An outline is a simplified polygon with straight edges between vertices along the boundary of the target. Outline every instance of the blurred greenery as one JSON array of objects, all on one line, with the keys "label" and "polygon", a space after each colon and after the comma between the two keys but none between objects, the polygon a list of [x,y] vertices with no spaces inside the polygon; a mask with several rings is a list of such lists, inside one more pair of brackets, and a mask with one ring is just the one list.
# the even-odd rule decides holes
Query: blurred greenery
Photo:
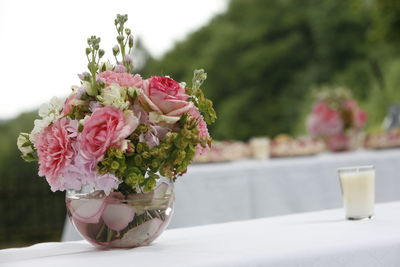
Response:
[{"label": "blurred greenery", "polygon": [[56,193],[51,192],[45,179],[37,177],[37,164],[27,163],[20,158],[18,149],[16,146],[16,137],[20,131],[30,131],[32,127],[32,123],[35,118],[34,113],[26,113],[11,121],[0,123],[0,209],[0,248],[24,246],[39,242],[48,241],[58,241],[60,240],[66,212],[64,201],[64,194],[60,192]]},{"label": "blurred greenery", "polygon": [[206,93],[214,102],[220,118],[211,130],[215,139],[246,139],[255,135],[265,135],[272,136],[282,133],[297,135],[305,133],[304,120],[310,109],[312,88],[322,85],[344,85],[352,90],[354,96],[368,112],[370,116],[369,129],[378,128],[390,104],[400,100],[398,70],[400,35],[400,7],[398,1],[390,0],[347,0],[329,1],[307,0],[232,0],[227,12],[214,18],[208,25],[194,32],[185,40],[179,43],[160,60],[151,59],[142,71],[145,76],[154,75],[170,75],[178,80],[189,81],[194,68],[204,67],[209,74],[205,87]]},{"label": "blurred greenery", "polygon": [[[205,68],[209,75],[204,87],[206,95],[214,101],[219,117],[211,131],[215,139],[246,139],[252,136],[263,135],[273,136],[282,133],[297,135],[305,133],[304,120],[311,107],[311,92],[322,85],[343,85],[351,89],[354,96],[368,112],[369,118],[368,131],[378,131],[388,108],[393,103],[400,101],[400,0],[342,0],[330,1],[308,0],[232,0],[226,13],[217,16],[207,25],[192,33],[159,60],[151,58],[147,53],[143,54],[137,67],[144,77],[155,75],[169,75],[179,81],[191,81],[194,69]],[[21,246],[43,241],[59,240],[65,216],[63,193],[51,193],[45,179],[37,177],[37,165],[25,163],[20,159],[15,142],[19,131],[31,131],[35,114],[26,113],[13,120],[0,122],[0,247]]]}]

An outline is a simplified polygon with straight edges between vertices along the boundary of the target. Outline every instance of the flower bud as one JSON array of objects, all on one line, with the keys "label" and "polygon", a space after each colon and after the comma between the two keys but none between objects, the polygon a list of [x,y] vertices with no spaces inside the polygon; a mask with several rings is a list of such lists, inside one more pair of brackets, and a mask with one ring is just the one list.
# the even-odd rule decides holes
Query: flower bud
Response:
[{"label": "flower bud", "polygon": [[112,50],[113,50],[113,55],[116,56],[119,54],[120,50],[118,45],[115,45]]},{"label": "flower bud", "polygon": [[129,35],[131,34],[131,30],[128,28],[126,28],[125,31],[126,34]]},{"label": "flower bud", "polygon": [[117,67],[116,65],[114,71],[118,73],[122,73],[126,72],[126,70],[125,66],[121,65],[117,65]]},{"label": "flower bud", "polygon": [[100,86],[104,86],[106,81],[104,78],[100,77],[96,77],[96,81]]},{"label": "flower bud", "polygon": [[86,55],[88,55],[92,52],[91,48],[86,48],[85,53],[86,51]]},{"label": "flower bud", "polygon": [[18,135],[17,144],[18,148],[24,156],[25,155],[26,155],[33,152],[33,145],[30,141],[29,138],[29,134],[25,133],[20,133],[19,137]]},{"label": "flower bud", "polygon": [[105,52],[103,49],[100,49],[99,52],[99,58],[102,58],[104,56]]},{"label": "flower bud", "polygon": [[134,44],[134,37],[131,35],[129,35],[129,39],[128,43],[130,48],[132,48]]},{"label": "flower bud", "polygon": [[88,72],[84,72],[80,74],[78,74],[79,79],[83,81],[87,81],[90,80],[91,77],[89,73]]},{"label": "flower bud", "polygon": [[117,35],[117,39],[118,43],[122,43],[124,39],[124,36],[123,35],[119,35],[118,37]]},{"label": "flower bud", "polygon": [[129,64],[133,63],[132,62],[132,57],[129,55],[125,55],[124,61]]},{"label": "flower bud", "polygon": [[116,170],[120,167],[120,165],[117,161],[113,161],[111,164],[111,169]]}]

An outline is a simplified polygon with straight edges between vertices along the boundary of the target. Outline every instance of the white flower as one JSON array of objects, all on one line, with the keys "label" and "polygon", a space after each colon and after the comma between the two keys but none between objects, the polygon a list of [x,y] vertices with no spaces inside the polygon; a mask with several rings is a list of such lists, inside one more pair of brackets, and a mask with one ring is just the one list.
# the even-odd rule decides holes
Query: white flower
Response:
[{"label": "white flower", "polygon": [[128,108],[129,106],[129,102],[124,100],[126,99],[127,91],[126,87],[120,87],[119,85],[115,84],[111,84],[111,85],[101,90],[101,95],[97,97],[100,102],[104,105],[107,106],[107,105],[111,105],[118,108],[123,110]]},{"label": "white flower", "polygon": [[84,126],[88,118],[89,120],[90,116],[91,115],[86,115],[84,118],[79,121],[80,125]]},{"label": "white flower", "polygon": [[178,84],[183,88],[184,89],[185,89],[187,85],[186,82],[182,82]]},{"label": "white flower", "polygon": [[[36,141],[40,133],[54,121],[56,120],[54,114],[50,114],[49,116],[42,119],[43,120],[36,119],[34,122],[34,127],[29,136],[29,140],[33,143],[36,143]],[[58,115],[57,118],[59,118]]]},{"label": "white flower", "polygon": [[29,134],[27,133],[20,133],[17,140],[17,145],[19,149],[24,156],[28,154],[33,152],[33,148],[32,145],[29,140]]},{"label": "white flower", "polygon": [[127,90],[129,96],[133,98],[133,97],[141,95],[142,93],[141,89],[140,89],[136,87],[128,87]]},{"label": "white flower", "polygon": [[164,122],[168,124],[173,124],[180,120],[180,116],[168,116],[160,114],[156,112],[150,112],[149,115],[149,121],[153,123],[157,123]]},{"label": "white flower", "polygon": [[65,100],[62,100],[56,97],[53,97],[50,101],[49,103],[43,104],[40,106],[39,111],[39,116],[43,118],[44,118],[52,114],[58,116],[63,107],[64,103]]},{"label": "white flower", "polygon": [[96,88],[92,88],[92,84],[91,83],[87,81],[83,81],[82,86],[85,90],[86,92],[89,96],[93,96],[97,95],[97,91]]},{"label": "white flower", "polygon": [[100,72],[103,68],[103,65],[105,65],[105,69],[106,71],[109,70],[113,70],[114,66],[109,62],[111,61],[108,61],[104,62],[100,62],[99,66]]},{"label": "white flower", "polygon": [[29,135],[29,139],[33,144],[35,143],[37,138],[42,131],[49,125],[57,120],[62,117],[61,111],[62,111],[64,104],[65,100],[60,99],[56,97],[53,97],[50,101],[50,102],[46,104],[42,104],[39,109],[39,116],[43,119],[36,119],[34,122],[34,127],[30,134]]}]

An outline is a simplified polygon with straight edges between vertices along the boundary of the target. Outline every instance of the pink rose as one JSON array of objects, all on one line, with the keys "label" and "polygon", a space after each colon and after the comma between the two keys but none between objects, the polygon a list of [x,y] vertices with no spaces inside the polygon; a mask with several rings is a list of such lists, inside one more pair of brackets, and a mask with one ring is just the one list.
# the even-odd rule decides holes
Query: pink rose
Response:
[{"label": "pink rose", "polygon": [[60,119],[53,124],[44,129],[40,134],[35,145],[36,146],[39,159],[39,176],[46,176],[46,178],[53,191],[59,190],[63,190],[61,182],[59,179],[59,175],[69,166],[76,153],[73,146],[76,139],[78,122],[65,117]]},{"label": "pink rose", "polygon": [[142,83],[143,81],[140,75],[137,74],[133,76],[132,74],[126,73],[122,73],[110,71],[106,71],[99,74],[98,77],[102,78],[105,80],[106,86],[108,86],[114,83],[118,84],[119,86],[128,87],[135,87],[139,88],[142,87]]},{"label": "pink rose", "polygon": [[143,105],[149,109],[158,113],[158,114],[173,117],[180,117],[184,113],[188,112],[193,106],[193,102],[187,102],[188,96],[185,92],[185,89],[181,87],[179,83],[168,77],[153,76],[150,79],[143,81],[143,94],[141,94],[139,99]]},{"label": "pink rose", "polygon": [[125,114],[118,108],[111,106],[107,106],[95,110],[85,123],[84,128],[79,139],[81,149],[85,156],[99,160],[103,157],[108,148],[112,146],[118,146],[120,141],[121,141],[132,133],[136,128],[138,124],[138,119],[133,114],[133,112],[126,111]]}]

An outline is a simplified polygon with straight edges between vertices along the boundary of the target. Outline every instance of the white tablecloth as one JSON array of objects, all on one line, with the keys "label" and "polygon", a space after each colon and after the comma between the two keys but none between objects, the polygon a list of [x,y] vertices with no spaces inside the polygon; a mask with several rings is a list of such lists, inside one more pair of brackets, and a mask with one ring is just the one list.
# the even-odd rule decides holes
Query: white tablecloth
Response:
[{"label": "white tablecloth", "polygon": [[100,251],[93,248],[84,241],[80,241],[60,243],[45,243],[26,248],[0,250],[0,266],[5,267],[48,267],[94,266],[98,267],[125,266],[167,267],[192,266],[236,266],[307,267],[316,266],[331,267],[373,266],[396,267],[400,266],[400,202],[396,202],[377,205],[375,218],[371,220],[357,221],[347,221],[343,219],[345,212],[341,209],[282,216],[278,217],[168,230],[150,246],[127,250],[118,250]]},{"label": "white tablecloth", "polygon": [[[259,161],[252,160],[213,164],[202,164],[190,166],[187,174],[179,178],[175,185],[176,199],[175,213],[169,228],[184,227],[240,220],[245,220],[257,218],[341,207],[341,196],[337,173],[337,168],[345,166],[364,165],[374,165],[376,169],[376,202],[384,202],[400,200],[400,149],[393,150],[373,151],[363,151],[333,154],[322,154],[317,156]],[[63,239],[65,241],[81,239],[69,223],[65,227]]]}]

